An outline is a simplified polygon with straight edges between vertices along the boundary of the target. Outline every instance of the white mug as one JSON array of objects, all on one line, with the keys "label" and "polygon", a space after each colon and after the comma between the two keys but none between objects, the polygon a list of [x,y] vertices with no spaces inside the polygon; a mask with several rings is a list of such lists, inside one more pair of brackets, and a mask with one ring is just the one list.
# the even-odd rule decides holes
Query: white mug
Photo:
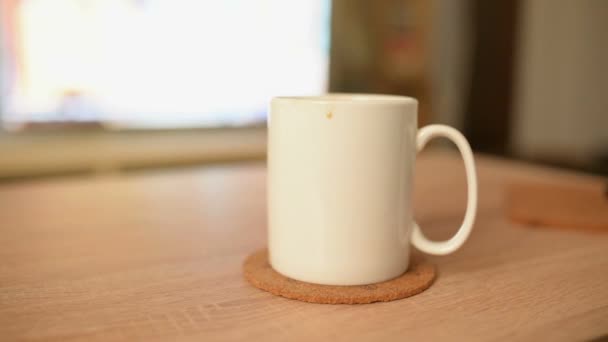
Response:
[{"label": "white mug", "polygon": [[[385,95],[343,94],[330,94],[316,97],[279,97],[272,100],[269,118],[268,175],[269,262],[276,271],[290,278],[312,283],[332,285],[360,285],[380,282],[400,276],[408,267],[411,243],[420,250],[430,254],[443,255],[458,250],[469,236],[475,219],[477,203],[477,182],[473,155],[466,139],[455,129],[442,125],[429,125],[417,131],[417,100],[409,97]],[[464,161],[468,186],[468,201],[464,220],[458,232],[449,240],[442,242],[429,241],[422,233],[412,216],[412,180],[416,155],[430,139],[441,136],[452,140],[459,149]]]}]

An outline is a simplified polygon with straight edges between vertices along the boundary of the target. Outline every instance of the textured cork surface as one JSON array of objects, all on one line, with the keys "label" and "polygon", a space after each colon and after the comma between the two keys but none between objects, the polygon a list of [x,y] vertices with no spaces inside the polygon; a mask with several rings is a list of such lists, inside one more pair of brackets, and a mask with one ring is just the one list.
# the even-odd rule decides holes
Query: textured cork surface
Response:
[{"label": "textured cork surface", "polygon": [[249,283],[258,288],[276,295],[305,302],[329,304],[363,304],[384,301],[392,301],[412,296],[422,292],[431,286],[435,278],[436,274],[434,265],[416,256],[412,256],[409,270],[402,275],[392,280],[374,284],[357,286],[336,286],[312,284],[292,279],[284,276],[275,271],[268,262],[268,254],[266,248],[252,253],[245,261],[243,265],[244,276]]},{"label": "textured cork surface", "polygon": [[579,187],[570,185],[521,183],[523,184],[510,184],[507,189],[507,196],[506,201],[508,217],[514,221],[537,227],[561,228],[608,233],[608,195],[605,188],[600,186],[594,187]]}]

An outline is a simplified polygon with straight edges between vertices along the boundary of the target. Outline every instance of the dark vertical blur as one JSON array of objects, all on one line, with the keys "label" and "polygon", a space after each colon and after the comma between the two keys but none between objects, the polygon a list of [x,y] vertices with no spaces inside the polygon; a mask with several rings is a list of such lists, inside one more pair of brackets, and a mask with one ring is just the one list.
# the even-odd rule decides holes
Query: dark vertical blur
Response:
[{"label": "dark vertical blur", "polygon": [[519,22],[519,0],[502,0],[494,1],[474,0],[472,9],[473,42],[471,79],[469,92],[466,100],[465,121],[465,132],[473,148],[478,151],[501,154],[507,154],[510,134],[513,105],[514,75],[517,47],[517,30]]}]

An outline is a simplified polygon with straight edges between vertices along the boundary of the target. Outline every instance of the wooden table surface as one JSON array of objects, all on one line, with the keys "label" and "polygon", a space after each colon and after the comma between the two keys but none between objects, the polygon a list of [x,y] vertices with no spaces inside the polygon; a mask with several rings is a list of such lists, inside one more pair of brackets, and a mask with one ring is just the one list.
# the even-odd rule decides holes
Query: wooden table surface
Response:
[{"label": "wooden table surface", "polygon": [[[263,163],[83,178],[43,180],[0,185],[0,341],[143,340],[209,341],[220,340],[315,340],[372,341],[437,339],[454,340],[570,340],[593,339],[608,334],[608,234],[530,228],[508,222],[504,215],[504,185],[517,181],[572,182],[584,187],[597,186],[602,180],[593,177],[535,167],[477,155],[480,190],[480,206],[476,225],[468,243],[453,255],[432,258],[441,273],[432,287],[421,294],[401,301],[354,306],[309,304],[277,297],[248,286],[241,274],[241,264],[247,254],[265,245],[265,169]],[[416,166],[415,215],[429,237],[440,238],[450,235],[462,219],[465,199],[464,170],[457,156],[449,153],[422,154]]]}]

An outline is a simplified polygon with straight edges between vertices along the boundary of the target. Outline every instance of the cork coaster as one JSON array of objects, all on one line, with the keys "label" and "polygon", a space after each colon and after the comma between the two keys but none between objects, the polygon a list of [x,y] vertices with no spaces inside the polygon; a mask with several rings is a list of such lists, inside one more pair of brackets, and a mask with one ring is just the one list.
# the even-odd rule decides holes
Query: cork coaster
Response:
[{"label": "cork coaster", "polygon": [[243,267],[244,276],[249,283],[258,288],[276,295],[306,302],[328,304],[363,304],[384,301],[391,301],[412,296],[422,292],[431,286],[436,275],[435,266],[413,255],[410,261],[410,269],[402,275],[394,279],[375,284],[356,286],[340,286],[312,284],[292,279],[284,276],[275,271],[268,262],[268,254],[266,248],[252,253],[245,261]]},{"label": "cork coaster", "polygon": [[571,185],[545,184],[510,184],[507,189],[506,205],[508,217],[514,221],[537,227],[551,227],[600,232],[608,232],[608,195],[602,186],[584,188]]}]

